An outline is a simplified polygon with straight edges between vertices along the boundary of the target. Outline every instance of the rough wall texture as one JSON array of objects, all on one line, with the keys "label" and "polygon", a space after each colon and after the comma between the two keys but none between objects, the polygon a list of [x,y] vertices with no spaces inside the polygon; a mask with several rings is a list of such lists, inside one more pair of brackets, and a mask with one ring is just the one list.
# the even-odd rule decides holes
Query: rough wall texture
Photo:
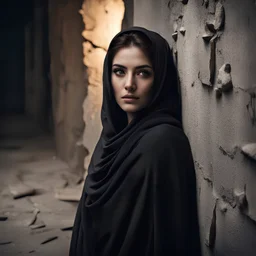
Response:
[{"label": "rough wall texture", "polygon": [[173,47],[177,60],[183,99],[183,117],[185,131],[190,140],[194,157],[198,180],[198,194],[200,213],[201,237],[204,255],[239,256],[243,255],[252,256],[256,254],[256,164],[255,157],[256,153],[255,144],[244,147],[247,143],[256,143],[256,74],[255,70],[256,60],[256,49],[254,45],[256,40],[256,8],[255,1],[251,0],[242,1],[236,0],[217,1],[213,0],[166,1],[141,0],[134,0],[134,25],[140,25],[157,31],[165,37]]},{"label": "rough wall texture", "polygon": [[84,22],[85,28],[82,34],[86,41],[83,44],[84,59],[83,60],[84,64],[87,68],[88,80],[88,93],[83,103],[83,111],[84,109],[83,117],[85,124],[85,128],[83,136],[83,146],[87,149],[88,153],[84,163],[85,169],[87,171],[91,156],[102,129],[100,117],[100,114],[102,102],[102,71],[104,58],[109,44],[114,35],[121,30],[121,26],[124,13],[124,4],[122,0],[85,0],[80,11]]},{"label": "rough wall texture", "polygon": [[52,103],[55,135],[57,154],[70,165],[72,169],[81,174],[84,174],[83,162],[86,152],[82,144],[82,139],[84,128],[82,104],[87,92],[87,77],[85,68],[83,64],[83,49],[82,47],[83,39],[81,34],[83,29],[83,23],[79,13],[82,3],[80,0],[67,0],[65,1],[60,0],[56,1],[49,1],[48,11],[49,13],[49,37],[50,59],[50,76],[52,87]]}]

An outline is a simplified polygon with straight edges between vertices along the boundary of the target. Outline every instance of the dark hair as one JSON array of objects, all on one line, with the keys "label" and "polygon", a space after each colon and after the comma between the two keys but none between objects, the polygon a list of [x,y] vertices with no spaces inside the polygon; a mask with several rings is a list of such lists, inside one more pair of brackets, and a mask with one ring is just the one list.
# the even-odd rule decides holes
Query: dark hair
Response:
[{"label": "dark hair", "polygon": [[114,38],[109,47],[108,51],[110,62],[111,64],[113,60],[113,59],[116,54],[120,49],[128,47],[135,46],[141,49],[146,56],[147,56],[153,66],[152,48],[151,46],[152,44],[149,38],[144,34],[141,32],[135,31],[133,32],[125,33],[120,35],[115,38]]}]

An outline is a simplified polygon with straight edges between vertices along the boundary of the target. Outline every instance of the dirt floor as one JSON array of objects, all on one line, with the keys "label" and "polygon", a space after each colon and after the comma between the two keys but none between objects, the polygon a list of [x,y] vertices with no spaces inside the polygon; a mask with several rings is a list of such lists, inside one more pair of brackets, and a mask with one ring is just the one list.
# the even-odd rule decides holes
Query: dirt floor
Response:
[{"label": "dirt floor", "polygon": [[[46,255],[63,256],[68,255],[72,227],[77,206],[77,202],[62,201],[55,198],[55,193],[67,186],[69,187],[76,186],[79,178],[75,175],[70,173],[69,167],[55,156],[54,143],[52,137],[48,135],[42,135],[38,128],[27,119],[23,118],[10,118],[1,121],[0,136],[1,134],[0,147],[0,254],[1,256],[30,255]],[[32,195],[14,199],[14,195],[19,189],[30,188],[34,189],[34,194]]]}]

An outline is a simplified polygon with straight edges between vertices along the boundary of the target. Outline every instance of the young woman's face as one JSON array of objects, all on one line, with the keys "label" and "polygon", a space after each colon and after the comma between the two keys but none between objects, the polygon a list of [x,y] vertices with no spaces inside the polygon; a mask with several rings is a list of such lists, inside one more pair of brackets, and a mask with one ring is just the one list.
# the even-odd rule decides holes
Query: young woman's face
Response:
[{"label": "young woman's face", "polygon": [[128,118],[128,122],[130,122],[136,113],[138,111],[146,107],[151,97],[151,91],[154,79],[154,74],[151,62],[141,49],[135,46],[130,46],[132,47],[123,48],[118,51],[114,57],[112,65],[112,69],[111,80],[113,88],[116,101],[122,110],[126,111]]}]

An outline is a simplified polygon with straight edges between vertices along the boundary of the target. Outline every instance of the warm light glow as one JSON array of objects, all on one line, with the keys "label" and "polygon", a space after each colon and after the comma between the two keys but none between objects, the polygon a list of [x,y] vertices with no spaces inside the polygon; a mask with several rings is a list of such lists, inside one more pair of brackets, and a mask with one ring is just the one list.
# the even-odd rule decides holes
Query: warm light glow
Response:
[{"label": "warm light glow", "polygon": [[123,0],[87,0],[83,3],[81,12],[85,25],[85,29],[82,34],[84,38],[90,41],[95,45],[103,48],[107,50],[109,44],[114,35],[118,33],[121,29],[122,22],[124,15],[124,11],[125,9]]},{"label": "warm light glow", "polygon": [[103,63],[108,46],[113,37],[120,31],[124,14],[124,4],[122,0],[85,0],[80,11],[85,25],[85,29],[82,34],[86,41],[83,45],[83,51],[84,55],[83,62],[87,67],[88,81],[88,92],[83,104],[83,117],[85,124],[85,130],[83,136],[83,144],[90,154],[85,159],[84,167],[87,170],[95,145],[98,139],[102,128],[101,125],[100,115],[102,100],[102,83]]}]

